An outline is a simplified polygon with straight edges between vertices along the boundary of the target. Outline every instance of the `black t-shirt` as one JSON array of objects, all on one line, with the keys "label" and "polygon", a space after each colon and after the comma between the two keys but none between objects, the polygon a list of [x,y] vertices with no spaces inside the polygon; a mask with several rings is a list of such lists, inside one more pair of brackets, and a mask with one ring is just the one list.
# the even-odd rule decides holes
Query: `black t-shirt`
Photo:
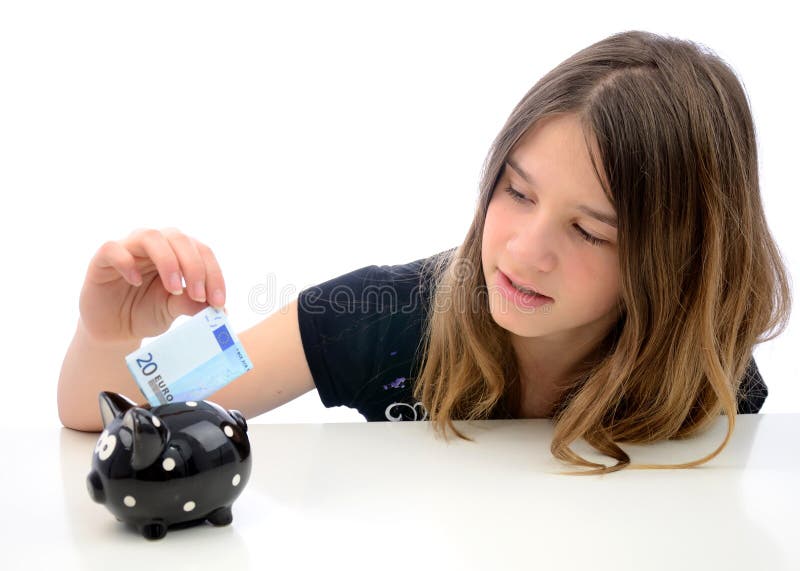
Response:
[{"label": "black t-shirt", "polygon": [[[413,383],[422,365],[422,336],[432,297],[432,272],[427,271],[434,258],[451,253],[452,249],[433,256],[398,265],[366,266],[301,291],[298,296],[298,315],[301,337],[307,361],[324,407],[345,406],[356,409],[369,421],[428,420],[424,406],[412,397]],[[769,392],[752,357],[747,368],[737,404],[738,413],[758,413]]]}]

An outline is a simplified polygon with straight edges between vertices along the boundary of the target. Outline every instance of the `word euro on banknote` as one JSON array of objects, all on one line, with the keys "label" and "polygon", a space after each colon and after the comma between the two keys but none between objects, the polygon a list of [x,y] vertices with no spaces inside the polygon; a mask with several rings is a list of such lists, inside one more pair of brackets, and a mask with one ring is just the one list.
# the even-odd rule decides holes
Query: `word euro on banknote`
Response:
[{"label": "word euro on banknote", "polygon": [[209,306],[173,329],[162,334],[125,357],[126,364],[142,392],[152,406],[176,402],[202,400],[246,372],[252,369],[253,365],[230,326],[224,311]]}]

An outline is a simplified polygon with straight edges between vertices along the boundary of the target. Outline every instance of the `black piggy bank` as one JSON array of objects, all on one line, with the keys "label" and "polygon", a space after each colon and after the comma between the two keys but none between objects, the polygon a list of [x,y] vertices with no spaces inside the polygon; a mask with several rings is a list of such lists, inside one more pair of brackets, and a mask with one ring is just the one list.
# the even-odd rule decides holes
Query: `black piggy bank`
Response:
[{"label": "black piggy bank", "polygon": [[212,402],[204,400],[172,403],[152,407],[148,404],[140,405],[117,393],[104,391],[98,394],[104,429],[99,438],[92,457],[92,469],[87,477],[88,493],[94,501],[104,504],[120,521],[132,524],[148,539],[164,538],[168,527],[181,528],[208,522],[217,526],[230,524],[232,520],[231,506],[249,480],[251,469],[251,456],[246,421],[238,410],[227,410]]}]

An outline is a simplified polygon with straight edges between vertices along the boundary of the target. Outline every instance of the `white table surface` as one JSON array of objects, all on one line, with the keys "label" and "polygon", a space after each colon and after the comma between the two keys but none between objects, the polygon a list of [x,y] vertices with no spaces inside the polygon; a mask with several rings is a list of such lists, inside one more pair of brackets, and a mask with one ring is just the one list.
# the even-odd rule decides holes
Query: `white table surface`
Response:
[{"label": "white table surface", "polygon": [[[602,476],[563,476],[555,473],[570,467],[555,460],[549,452],[553,424],[548,420],[506,420],[458,423],[476,442],[435,438],[430,422],[302,424],[250,424],[253,465],[250,481],[233,506],[233,524],[224,527],[202,526],[170,530],[162,540],[148,541],[89,498],[85,483],[98,434],[20,426],[0,435],[5,455],[0,476],[3,488],[3,520],[0,544],[4,569],[307,569],[659,569],[799,570],[800,558],[800,414],[738,415],[736,430],[726,450],[704,467],[686,470],[626,470]],[[693,459],[713,450],[724,437],[726,419],[722,416],[709,432],[695,439],[644,446],[622,445],[634,462],[678,462]],[[572,447],[595,461],[604,459],[581,441]]]}]

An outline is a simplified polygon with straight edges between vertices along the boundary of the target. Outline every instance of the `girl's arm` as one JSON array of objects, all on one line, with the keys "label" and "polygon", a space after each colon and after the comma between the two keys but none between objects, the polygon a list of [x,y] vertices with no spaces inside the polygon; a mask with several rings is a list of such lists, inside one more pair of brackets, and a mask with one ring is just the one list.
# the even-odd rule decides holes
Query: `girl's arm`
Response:
[{"label": "girl's arm", "polygon": [[[315,388],[302,344],[298,321],[297,298],[251,328],[236,334],[253,364],[253,368],[207,398],[225,408],[238,410],[248,419],[278,407]],[[58,385],[58,407],[60,420],[65,427],[78,430],[100,432],[103,428],[98,401],[98,393],[104,390],[118,392],[137,402],[145,402],[125,363],[125,356],[140,347],[141,340],[114,344],[92,340],[80,323],[64,360]]]}]

